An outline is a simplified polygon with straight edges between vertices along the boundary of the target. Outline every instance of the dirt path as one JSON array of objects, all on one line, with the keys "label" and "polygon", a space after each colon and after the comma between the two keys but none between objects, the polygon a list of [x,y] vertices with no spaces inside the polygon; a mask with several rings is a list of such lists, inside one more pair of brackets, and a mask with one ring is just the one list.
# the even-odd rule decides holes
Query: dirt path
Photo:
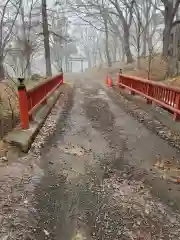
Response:
[{"label": "dirt path", "polygon": [[[26,226],[28,230],[16,238],[12,235],[2,239],[59,239],[65,240],[116,239],[164,239],[180,239],[180,218],[178,209],[180,208],[179,185],[172,184],[161,178],[160,174],[152,168],[157,159],[157,155],[166,159],[179,158],[180,154],[175,150],[125,113],[119,107],[109,95],[107,90],[84,75],[76,75],[75,88],[72,108],[64,112],[64,119],[58,122],[55,133],[49,139],[41,151],[38,164],[39,170],[35,175],[31,176],[31,183],[28,182],[28,189],[32,196],[26,199],[27,203],[26,209],[28,217]],[[23,215],[17,214],[17,219],[21,219]],[[17,225],[20,229],[23,225]]]}]

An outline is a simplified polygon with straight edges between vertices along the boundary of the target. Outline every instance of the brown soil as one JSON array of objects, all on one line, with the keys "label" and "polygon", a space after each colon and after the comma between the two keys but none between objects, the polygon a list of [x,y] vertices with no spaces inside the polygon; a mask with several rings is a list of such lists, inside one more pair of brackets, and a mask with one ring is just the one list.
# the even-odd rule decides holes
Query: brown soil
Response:
[{"label": "brown soil", "polygon": [[134,62],[130,64],[126,64],[123,62],[117,62],[113,63],[112,67],[108,68],[107,66],[103,65],[101,65],[95,68],[89,69],[88,72],[92,74],[94,73],[97,74],[97,73],[102,75],[103,74],[108,74],[112,76],[113,77],[118,73],[121,68],[123,72],[123,73],[139,77],[145,78],[147,79],[149,74],[149,76],[150,80],[159,81],[164,81],[166,78],[167,67],[167,63],[162,59],[160,55],[156,55],[152,60],[150,68],[149,67],[149,61],[148,57],[142,58],[140,60],[140,69],[137,69],[137,63],[135,60]]}]

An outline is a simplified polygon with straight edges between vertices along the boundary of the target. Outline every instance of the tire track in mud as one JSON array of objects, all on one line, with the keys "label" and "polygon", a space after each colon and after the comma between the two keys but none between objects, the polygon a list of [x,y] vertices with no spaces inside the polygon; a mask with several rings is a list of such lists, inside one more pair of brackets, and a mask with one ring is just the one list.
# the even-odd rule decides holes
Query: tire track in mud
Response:
[{"label": "tire track in mud", "polygon": [[[35,228],[34,239],[40,240],[45,239],[54,240],[58,239],[75,240],[96,240],[109,239],[113,240],[118,239],[138,239],[143,233],[144,239],[149,236],[153,239],[157,239],[161,237],[166,240],[171,239],[178,239],[179,219],[174,215],[170,215],[165,207],[161,213],[160,205],[156,198],[152,196],[142,183],[135,180],[132,175],[132,169],[126,168],[126,154],[129,150],[127,144],[127,132],[116,124],[117,116],[113,111],[111,101],[105,92],[96,85],[89,85],[80,81],[76,87],[75,99],[73,107],[66,122],[63,132],[59,131],[52,138],[49,146],[42,157],[42,162],[44,162],[44,177],[36,190],[36,201],[37,221],[38,225]],[[76,154],[68,153],[68,147],[78,145],[83,147],[85,153],[81,155]],[[168,219],[178,219],[176,224]],[[89,148],[84,147],[87,141]],[[173,226],[173,233],[169,233]],[[148,233],[144,231],[148,228]],[[66,148],[64,152],[62,147]]]},{"label": "tire track in mud", "polygon": [[[64,239],[68,240],[77,239],[100,239],[108,235],[109,235],[108,239],[114,239],[114,237],[118,235],[119,227],[117,229],[118,216],[116,216],[116,221],[112,221],[115,217],[113,214],[107,218],[112,222],[108,227],[105,222],[102,220],[107,213],[103,206],[107,205],[110,211],[113,207],[108,206],[109,192],[105,193],[103,186],[103,180],[111,175],[112,163],[119,157],[115,149],[105,153],[100,151],[101,154],[92,151],[86,153],[88,159],[85,159],[85,172],[82,174],[77,173],[77,176],[73,180],[69,179],[69,175],[71,175],[74,170],[68,166],[69,157],[65,155],[65,160],[61,159],[59,163],[56,164],[50,156],[50,160],[47,159],[47,149],[54,151],[49,147],[53,145],[56,149],[61,141],[60,139],[68,138],[68,132],[72,132],[81,136],[88,133],[87,138],[91,144],[91,141],[96,142],[96,138],[92,140],[88,137],[91,131],[91,127],[86,126],[85,133],[80,131],[79,126],[74,126],[71,121],[79,114],[78,118],[85,122],[87,121],[85,111],[89,108],[87,113],[88,119],[95,115],[96,121],[96,127],[92,123],[95,133],[100,125],[100,131],[97,136],[102,135],[102,139],[105,139],[106,145],[108,140],[111,148],[113,146],[113,142],[106,138],[106,133],[112,135],[114,117],[111,112],[107,112],[108,104],[99,98],[97,106],[94,102],[87,102],[86,96],[93,93],[90,88],[81,90],[80,92],[78,87],[75,92],[80,98],[76,99],[74,109],[67,121],[63,134],[58,130],[50,142],[50,146],[45,150],[45,154],[42,158],[44,162],[44,176],[36,191],[36,198],[37,220],[38,224],[35,228],[36,230],[33,235],[39,240],[44,239],[45,234],[43,230],[44,228],[48,233],[48,239],[59,239],[60,235]],[[94,89],[93,94],[97,95],[98,90]],[[52,156],[57,157],[55,151]],[[91,159],[93,159],[94,164],[91,165]],[[59,167],[59,173],[56,172]],[[74,157],[74,161],[76,161],[76,157]],[[107,119],[107,113],[109,117]],[[79,238],[76,236],[82,236]]]},{"label": "tire track in mud", "polygon": [[109,168],[120,169],[124,164],[124,155],[127,150],[128,152],[127,143],[126,145],[127,138],[122,132],[120,135],[121,129],[115,125],[115,118],[116,118],[111,110],[109,105],[108,102],[109,99],[104,91],[98,86],[98,89],[97,89],[93,91],[88,91],[84,99],[84,108],[87,118],[91,121],[92,127],[99,131],[100,131],[103,136],[107,141],[111,150],[112,150],[110,154],[109,159],[111,159],[108,165],[106,166],[110,165]]}]

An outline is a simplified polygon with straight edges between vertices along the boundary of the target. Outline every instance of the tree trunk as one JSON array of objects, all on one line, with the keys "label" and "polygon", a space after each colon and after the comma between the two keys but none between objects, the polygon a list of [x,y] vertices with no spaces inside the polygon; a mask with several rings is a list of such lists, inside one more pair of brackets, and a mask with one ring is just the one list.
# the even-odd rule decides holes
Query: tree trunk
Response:
[{"label": "tree trunk", "polygon": [[115,46],[113,53],[113,61],[116,62],[117,60],[117,48]]},{"label": "tree trunk", "polygon": [[127,63],[132,63],[133,61],[132,52],[131,54],[129,39],[130,38],[129,35],[129,28],[124,28],[124,48],[127,60]]},{"label": "tree trunk", "polygon": [[1,81],[5,79],[5,72],[3,62],[4,61],[0,61],[0,81]]},{"label": "tree trunk", "polygon": [[144,30],[143,37],[143,47],[142,56],[145,57],[147,53],[147,32],[148,31]]},{"label": "tree trunk", "polygon": [[88,64],[88,68],[91,68],[92,66],[91,58],[88,48],[86,52],[85,50],[85,53],[87,58]]},{"label": "tree trunk", "polygon": [[88,56],[88,68],[91,68],[92,66],[90,58]]},{"label": "tree trunk", "polygon": [[30,55],[28,56],[26,56],[26,60],[25,73],[24,73],[27,78],[31,77],[31,62],[30,57],[31,59]]},{"label": "tree trunk", "polygon": [[98,47],[98,51],[101,64],[103,61],[103,59],[100,47]]},{"label": "tree trunk", "polygon": [[168,56],[169,42],[171,30],[171,23],[167,23],[164,28],[163,35],[163,56],[166,57]]},{"label": "tree trunk", "polygon": [[42,24],[43,28],[44,44],[45,53],[46,69],[46,73],[47,77],[50,76],[52,76],[51,61],[50,53],[49,38],[49,33],[48,24],[47,13],[46,0],[42,0]]},{"label": "tree trunk", "polygon": [[148,46],[149,52],[154,52],[153,49],[154,51],[153,46],[152,38],[150,36],[148,39]]},{"label": "tree trunk", "polygon": [[109,51],[109,37],[107,23],[105,25],[105,49],[107,61],[108,67],[111,67],[112,65],[111,59]]},{"label": "tree trunk", "polygon": [[26,74],[29,79],[31,76],[31,64],[32,63],[28,62],[27,67]]},{"label": "tree trunk", "polygon": [[113,42],[112,47],[112,54],[113,62],[116,62],[117,60],[117,51],[118,47],[117,44],[117,40],[116,36],[113,36],[113,40],[112,44]]},{"label": "tree trunk", "polygon": [[140,36],[138,32],[137,46],[137,69],[140,69]]},{"label": "tree trunk", "polygon": [[125,61],[125,53],[124,42],[122,40],[121,44],[120,49],[121,47],[121,59],[124,63]]},{"label": "tree trunk", "polygon": [[137,69],[140,69],[141,65],[140,67],[141,64],[140,63],[140,48],[138,48],[137,59]]},{"label": "tree trunk", "polygon": [[112,54],[113,62],[116,62],[117,60],[117,45],[115,42],[112,47]]},{"label": "tree trunk", "polygon": [[93,54],[93,65],[96,66],[97,62],[97,53],[95,51]]},{"label": "tree trunk", "polygon": [[108,30],[107,17],[107,13],[105,12],[103,12],[102,17],[103,15],[103,19],[105,31],[105,56],[107,60],[108,67],[111,67],[112,66],[111,55],[110,57],[109,46],[109,34]]},{"label": "tree trunk", "polygon": [[143,28],[144,31],[142,33],[142,43],[143,45],[142,56],[145,57],[147,52],[147,35],[148,29],[147,29],[149,25],[149,4],[148,6],[147,1],[143,1],[142,4],[142,14],[144,11],[144,14],[143,14],[145,18],[145,25],[143,26],[144,30]]},{"label": "tree trunk", "polygon": [[[177,9],[174,9],[174,5],[172,1],[167,1],[167,3],[165,3],[164,8],[165,6],[164,17],[164,23],[163,40],[163,56],[166,57],[168,56],[169,45],[170,35],[172,27],[172,26],[176,12],[177,12]],[[176,7],[178,7],[177,5]]]},{"label": "tree trunk", "polygon": [[1,55],[0,57],[0,81],[3,80],[4,80],[5,76],[5,72],[3,62],[4,64],[4,59]]}]

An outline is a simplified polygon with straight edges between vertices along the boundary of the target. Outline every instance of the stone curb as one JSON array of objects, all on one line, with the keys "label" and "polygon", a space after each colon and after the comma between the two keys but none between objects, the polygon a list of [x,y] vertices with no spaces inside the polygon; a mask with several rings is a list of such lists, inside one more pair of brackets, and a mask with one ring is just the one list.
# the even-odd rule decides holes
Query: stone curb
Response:
[{"label": "stone curb", "polygon": [[7,136],[4,139],[4,141],[10,144],[18,147],[22,152],[27,153],[31,146],[36,136],[39,132],[45,121],[48,116],[56,103],[58,99],[62,97],[62,102],[63,100],[62,106],[64,103],[64,93],[62,87],[65,85],[69,88],[71,88],[68,84],[63,84],[63,85],[59,87],[51,97],[47,100],[47,104],[40,107],[36,114],[33,117],[33,122],[30,123],[30,128],[26,130],[19,129],[15,129],[11,132],[9,132]]}]

